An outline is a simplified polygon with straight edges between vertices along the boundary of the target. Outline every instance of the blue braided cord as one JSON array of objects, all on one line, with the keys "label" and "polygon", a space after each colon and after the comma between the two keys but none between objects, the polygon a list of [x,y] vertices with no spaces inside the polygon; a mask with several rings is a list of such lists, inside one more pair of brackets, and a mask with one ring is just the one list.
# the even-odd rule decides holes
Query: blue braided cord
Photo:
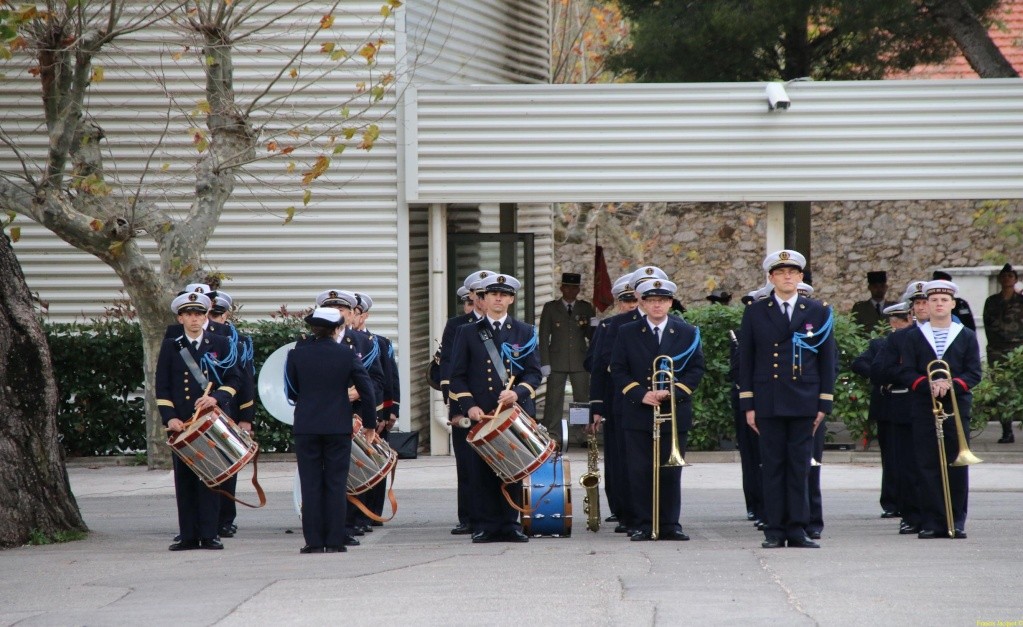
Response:
[{"label": "blue braided cord", "polygon": [[363,357],[362,362],[365,369],[369,370],[379,355],[380,353],[378,338],[373,335],[373,347],[367,355]]},{"label": "blue braided cord", "polygon": [[205,353],[201,359],[201,363],[207,366],[206,370],[212,373],[217,382],[218,386],[222,384],[222,380],[218,371],[221,362],[215,359],[208,353]]},{"label": "blue braided cord", "polygon": [[[833,330],[834,322],[833,307],[828,307],[828,318],[822,328],[813,334],[793,332],[793,365],[802,368],[802,351],[805,349],[817,354],[818,348],[827,340]],[[806,341],[811,338],[816,341],[813,343]]]},{"label": "blue braided cord", "polygon": [[393,359],[394,357],[394,348],[393,343],[388,346],[388,355],[387,355],[389,359]]},{"label": "blue braided cord", "polygon": [[[524,369],[519,360],[531,354],[538,347],[538,333],[537,328],[534,324],[533,329],[533,335],[529,342],[522,346],[515,348],[510,344],[506,342],[502,342],[500,351],[503,358],[507,360],[511,363],[512,367],[510,374],[514,374],[515,367],[520,371]],[[519,353],[517,357],[513,353]]]},{"label": "blue braided cord", "polygon": [[254,345],[251,337],[244,337],[241,355],[241,361],[244,367],[248,368],[251,373],[254,373]]},{"label": "blue braided cord", "polygon": [[[686,350],[679,354],[671,358],[676,365],[674,369],[675,372],[681,372],[685,367],[692,356],[701,343],[701,333],[699,327],[695,327],[695,336],[693,342]],[[681,360],[681,365],[678,365]]]}]

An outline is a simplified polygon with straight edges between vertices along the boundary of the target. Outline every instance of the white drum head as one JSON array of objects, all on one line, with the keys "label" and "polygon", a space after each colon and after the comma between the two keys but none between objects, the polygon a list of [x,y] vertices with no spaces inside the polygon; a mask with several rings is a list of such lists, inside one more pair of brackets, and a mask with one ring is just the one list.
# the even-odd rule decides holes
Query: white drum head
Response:
[{"label": "white drum head", "polygon": [[261,367],[258,377],[257,390],[260,401],[269,414],[278,420],[292,426],[294,422],[294,407],[288,402],[286,393],[284,380],[285,366],[288,352],[296,346],[296,342],[292,342],[279,348],[270,355]]}]

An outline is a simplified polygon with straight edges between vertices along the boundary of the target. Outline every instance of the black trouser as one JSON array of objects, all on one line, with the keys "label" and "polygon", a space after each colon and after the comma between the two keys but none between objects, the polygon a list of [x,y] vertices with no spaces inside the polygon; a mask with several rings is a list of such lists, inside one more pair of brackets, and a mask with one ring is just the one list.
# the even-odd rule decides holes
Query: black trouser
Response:
[{"label": "black trouser", "polygon": [[746,508],[746,512],[752,512],[756,519],[763,520],[763,515],[761,464],[759,446],[759,435],[749,427],[745,417],[745,413],[739,409],[738,396],[738,390],[732,389],[732,407],[742,474],[742,485]]},{"label": "black trouser", "polygon": [[340,546],[344,544],[347,507],[346,497],[347,481],[351,457],[352,438],[350,434],[317,435],[295,434],[294,439],[302,496],[302,524],[305,541],[308,546]]},{"label": "black trouser", "polygon": [[[503,482],[484,460],[474,452],[470,451],[470,497],[473,530],[477,531],[502,533],[521,529],[518,520],[519,512],[510,505],[502,494]],[[513,502],[522,504],[522,486],[521,481],[507,485],[507,491]]]},{"label": "black trouser", "polygon": [[472,526],[473,531],[478,531],[474,524],[475,516],[472,515],[471,481],[472,464],[472,457],[478,457],[466,440],[469,429],[452,425],[451,435],[453,452],[455,457],[457,489],[457,515],[459,524]]},{"label": "black trouser", "polygon": [[921,519],[918,490],[920,485],[919,470],[916,461],[912,422],[892,423],[893,443],[894,452],[896,459],[896,478],[898,501],[898,510],[901,514],[902,522],[912,526],[920,526]]},{"label": "black trouser", "polygon": [[[649,533],[652,529],[653,508],[653,433],[641,430],[624,429],[626,455],[629,459],[629,473],[628,482],[634,519],[634,529]],[[681,506],[681,467],[660,467],[659,512],[658,520],[661,533],[681,530],[680,520]],[[660,428],[659,465],[668,460],[672,446],[671,437],[671,424],[665,423]],[[687,432],[679,431],[679,450],[684,454],[687,438]]]},{"label": "black trouser", "polygon": [[803,539],[810,518],[807,491],[808,474],[813,447],[812,427],[813,417],[775,417],[757,419],[760,434],[765,522],[765,536],[768,540]]},{"label": "black trouser", "polygon": [[220,496],[209,489],[189,466],[175,455],[173,459],[173,469],[180,538],[182,542],[214,539],[218,534],[218,524]]},{"label": "black trouser", "polygon": [[880,505],[883,511],[898,511],[898,490],[896,476],[897,472],[896,449],[892,437],[893,423],[887,420],[877,421],[877,439],[881,454],[881,463],[882,473],[881,482]]},{"label": "black trouser", "polygon": [[604,460],[604,490],[609,511],[617,518],[620,524],[625,524],[621,505],[623,492],[621,488],[619,472],[620,468],[620,443],[621,435],[616,421],[612,416],[607,415],[603,424]]},{"label": "black trouser", "polygon": [[[920,480],[919,491],[922,529],[934,531],[939,534],[947,534],[947,528],[943,489],[935,424],[933,418],[915,418],[913,424],[913,435],[914,449]],[[954,467],[947,467],[954,526],[955,529],[964,530],[967,512],[968,490],[968,466]],[[943,438],[947,463],[951,463],[957,457],[959,450],[956,429],[951,418],[943,423]],[[969,418],[967,414],[961,418],[965,426],[964,433],[969,441]]]},{"label": "black trouser", "polygon": [[[235,500],[221,493],[219,507],[219,518],[218,527],[221,529],[234,523],[237,513],[237,508]],[[236,495],[237,475],[233,475],[227,480],[220,484],[219,488],[233,497]]]}]

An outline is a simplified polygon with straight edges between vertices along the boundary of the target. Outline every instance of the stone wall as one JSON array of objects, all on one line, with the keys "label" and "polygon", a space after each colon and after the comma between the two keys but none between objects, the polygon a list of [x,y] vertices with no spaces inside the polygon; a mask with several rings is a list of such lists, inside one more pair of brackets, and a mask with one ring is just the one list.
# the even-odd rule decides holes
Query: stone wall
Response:
[{"label": "stone wall", "polygon": [[[935,268],[1002,264],[1007,261],[1023,267],[1023,201],[870,201],[813,203],[812,208],[812,274],[816,295],[846,312],[856,300],[867,298],[866,273],[874,269],[889,272],[889,299],[897,300],[910,280],[927,279]],[[556,277],[564,270],[583,273],[582,298],[592,298],[594,235],[598,228],[612,281],[625,272],[645,263],[661,266],[679,286],[679,298],[685,305],[700,303],[713,288],[733,292],[733,301],[765,282],[760,266],[764,253],[766,203],[653,203],[639,204],[566,205],[560,207],[562,221],[555,229]],[[983,303],[973,303],[978,312]]]}]

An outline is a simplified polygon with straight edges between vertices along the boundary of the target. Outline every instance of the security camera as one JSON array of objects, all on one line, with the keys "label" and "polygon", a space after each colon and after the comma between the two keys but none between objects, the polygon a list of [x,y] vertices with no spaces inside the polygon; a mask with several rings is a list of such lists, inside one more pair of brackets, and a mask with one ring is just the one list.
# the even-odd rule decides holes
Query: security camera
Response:
[{"label": "security camera", "polygon": [[787,110],[790,106],[791,102],[782,84],[780,83],[768,83],[765,89],[766,97],[768,102],[769,112],[778,109]]}]

